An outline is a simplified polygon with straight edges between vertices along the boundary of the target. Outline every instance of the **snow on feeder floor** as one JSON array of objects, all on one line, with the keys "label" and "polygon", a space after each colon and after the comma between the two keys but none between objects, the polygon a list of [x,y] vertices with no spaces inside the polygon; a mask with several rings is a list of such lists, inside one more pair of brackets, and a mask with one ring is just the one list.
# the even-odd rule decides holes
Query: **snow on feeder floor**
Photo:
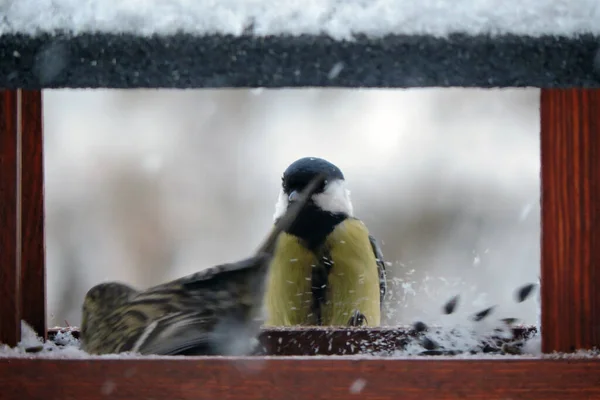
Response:
[{"label": "snow on feeder floor", "polygon": [[[366,359],[375,358],[398,359],[505,359],[526,358],[530,359],[585,358],[600,358],[600,351],[594,350],[586,351],[582,350],[567,354],[560,353],[540,354],[540,336],[534,327],[519,326],[504,331],[502,335],[486,336],[465,327],[442,328],[431,328],[427,337],[438,345],[436,351],[429,349],[430,345],[428,340],[424,340],[423,334],[406,327],[374,329],[331,329],[315,328],[263,330],[259,338],[262,349],[257,355],[267,359],[278,358],[308,359],[325,357],[333,359]],[[183,359],[189,356],[163,356],[128,353],[101,355],[90,355],[80,349],[79,332],[76,328],[53,328],[49,330],[49,341],[43,342],[27,324],[22,323],[22,339],[16,347],[0,346],[0,358],[88,359],[147,358]],[[254,359],[253,355],[234,359]]]},{"label": "snow on feeder floor", "polygon": [[[365,356],[369,357],[456,356],[464,357],[485,355],[492,356],[537,355],[541,353],[541,340],[538,327],[514,325],[517,319],[492,317],[497,306],[490,306],[471,315],[463,321],[436,326],[429,326],[420,320],[411,326],[390,326],[374,328],[358,327],[272,327],[262,330],[257,340],[257,345],[252,356]],[[80,347],[80,331],[75,327],[62,328],[58,327],[50,329],[48,333],[49,340],[44,343],[26,323],[22,321],[22,338],[17,347],[12,349],[4,347],[2,353],[6,356],[30,356],[37,353],[42,356],[63,355],[87,355]],[[534,293],[538,284],[529,283],[520,287],[514,293],[514,300],[518,303],[524,302]],[[441,309],[446,316],[453,314],[460,308],[460,294],[448,299]],[[392,306],[388,301],[385,308]]]},{"label": "snow on feeder floor", "polygon": [[[412,327],[358,328],[341,329],[314,327],[264,329],[258,338],[259,344],[256,356],[277,356],[311,357],[320,356],[363,358],[379,357],[392,358],[435,358],[440,357],[479,358],[484,357],[497,358],[521,356],[532,357],[539,355],[539,336],[535,327],[518,326],[502,330],[496,327],[494,332],[481,333],[466,326],[459,327],[436,327],[421,331]],[[23,322],[22,339],[14,349],[7,346],[0,347],[0,357],[33,358],[93,358],[138,357],[143,356],[130,353],[124,353],[117,355],[92,356],[80,349],[79,332],[76,328],[54,328],[49,330],[49,340],[44,342]]]}]

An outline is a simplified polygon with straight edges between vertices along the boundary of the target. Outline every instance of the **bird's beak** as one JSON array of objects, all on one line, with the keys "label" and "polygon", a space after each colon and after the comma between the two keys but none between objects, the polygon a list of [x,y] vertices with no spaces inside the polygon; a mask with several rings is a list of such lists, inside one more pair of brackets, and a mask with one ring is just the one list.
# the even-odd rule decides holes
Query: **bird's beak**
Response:
[{"label": "bird's beak", "polygon": [[300,194],[295,190],[289,194],[288,201],[290,202],[294,202],[298,200],[300,196]]}]

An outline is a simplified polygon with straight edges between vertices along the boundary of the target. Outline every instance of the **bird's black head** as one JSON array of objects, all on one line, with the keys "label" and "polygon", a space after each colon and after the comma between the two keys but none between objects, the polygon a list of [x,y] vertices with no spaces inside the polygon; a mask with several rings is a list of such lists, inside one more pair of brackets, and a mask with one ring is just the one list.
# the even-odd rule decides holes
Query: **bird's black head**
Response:
[{"label": "bird's black head", "polygon": [[292,163],[284,172],[282,178],[282,188],[285,194],[289,195],[294,191],[300,193],[308,184],[311,180],[321,173],[325,173],[326,180],[321,188],[316,193],[323,193],[327,184],[336,180],[344,181],[344,176],[341,170],[335,165],[324,159],[313,157],[304,157]]},{"label": "bird's black head", "polygon": [[286,231],[304,240],[311,249],[321,244],[328,234],[341,222],[353,213],[352,206],[349,196],[349,192],[346,188],[344,175],[338,167],[326,160],[314,157],[306,157],[293,162],[284,172],[282,178],[282,185],[274,217],[276,221],[284,213],[290,203],[295,201],[301,192],[313,178],[322,173],[326,176],[325,182],[312,197],[293,225]]}]

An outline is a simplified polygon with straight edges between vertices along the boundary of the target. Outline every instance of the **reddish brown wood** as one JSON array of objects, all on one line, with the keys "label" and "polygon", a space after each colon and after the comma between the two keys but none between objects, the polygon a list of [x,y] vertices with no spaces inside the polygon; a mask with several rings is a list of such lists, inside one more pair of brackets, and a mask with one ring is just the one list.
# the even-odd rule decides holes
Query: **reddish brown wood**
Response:
[{"label": "reddish brown wood", "polygon": [[19,223],[17,205],[17,174],[19,160],[17,154],[18,133],[17,124],[17,91],[0,90],[0,342],[10,345],[15,345],[20,339],[20,299],[18,257],[18,240],[17,231]]},{"label": "reddish brown wood", "polygon": [[45,399],[49,398],[90,400],[99,399],[136,399],[253,400],[257,399],[314,400],[335,400],[351,398],[382,399],[551,399],[600,398],[600,359],[556,360],[413,360],[318,358],[294,358],[282,357],[266,359],[236,358],[191,357],[184,359],[100,359],[86,360],[0,359],[0,385],[3,399]]},{"label": "reddish brown wood", "polygon": [[[296,327],[292,328],[273,328],[263,329],[259,337],[259,341],[262,345],[263,355],[290,356],[331,355],[351,355],[368,353],[373,354],[392,354],[396,351],[404,349],[411,339],[418,335],[414,330],[409,327],[379,328],[340,328],[316,327]],[[531,326],[520,326],[513,329],[514,340],[520,340],[529,338],[537,332],[536,328]],[[48,337],[52,340],[59,331],[70,332],[75,338],[79,338],[79,332],[78,328],[53,328],[48,330]],[[496,338],[499,351],[501,344],[508,341],[500,338]],[[487,337],[486,343],[491,343]]]},{"label": "reddish brown wood", "polygon": [[23,90],[21,95],[22,159],[21,186],[21,288],[22,300],[21,309],[22,319],[29,323],[36,332],[42,337],[46,337],[46,283],[44,237],[44,188],[42,110],[42,98],[41,91],[31,91]]},{"label": "reddish brown wood", "polygon": [[561,351],[567,352],[582,348],[589,349],[600,345],[600,90],[574,89],[543,89],[541,93],[542,226],[542,347],[544,352]]}]

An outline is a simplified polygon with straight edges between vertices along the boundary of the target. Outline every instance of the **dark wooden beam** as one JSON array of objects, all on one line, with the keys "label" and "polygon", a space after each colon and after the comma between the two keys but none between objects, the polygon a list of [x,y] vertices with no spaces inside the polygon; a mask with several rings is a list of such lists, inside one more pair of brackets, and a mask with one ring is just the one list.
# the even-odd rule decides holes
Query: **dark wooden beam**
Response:
[{"label": "dark wooden beam", "polygon": [[438,361],[418,360],[323,358],[251,358],[190,357],[183,359],[15,359],[0,359],[0,384],[3,400],[30,398],[43,399],[52,398],[90,400],[101,399],[136,399],[253,400],[257,399],[338,400],[351,398],[384,399],[546,399],[600,398],[600,359],[553,359],[442,360]]},{"label": "dark wooden beam", "polygon": [[542,264],[541,268],[542,286],[542,348],[544,352],[561,351],[566,352],[600,346],[600,90],[572,89],[542,89],[541,95],[542,235]]},{"label": "dark wooden beam", "polygon": [[44,173],[43,162],[42,97],[41,91],[26,91],[21,91],[22,167],[20,183],[22,221],[21,226],[21,311],[22,319],[29,323],[39,336],[46,337],[46,291],[44,217]]},{"label": "dark wooden beam", "polygon": [[302,87],[485,87],[599,87],[600,75],[595,61],[600,37],[590,34],[573,36],[545,35],[540,36],[452,34],[444,37],[424,35],[391,35],[372,37],[358,34],[351,40],[336,40],[325,35],[285,35],[253,36],[250,29],[245,35],[204,35],[186,34],[139,36],[126,33],[44,33],[34,36],[6,33],[0,34],[0,87],[36,89],[43,88],[200,88],[262,87],[269,88]]},{"label": "dark wooden beam", "polygon": [[20,239],[18,235],[19,226],[17,192],[18,192],[17,177],[20,161],[18,155],[18,95],[17,91],[0,90],[0,342],[13,346],[20,340],[20,281],[18,264],[19,260],[18,248]]}]

